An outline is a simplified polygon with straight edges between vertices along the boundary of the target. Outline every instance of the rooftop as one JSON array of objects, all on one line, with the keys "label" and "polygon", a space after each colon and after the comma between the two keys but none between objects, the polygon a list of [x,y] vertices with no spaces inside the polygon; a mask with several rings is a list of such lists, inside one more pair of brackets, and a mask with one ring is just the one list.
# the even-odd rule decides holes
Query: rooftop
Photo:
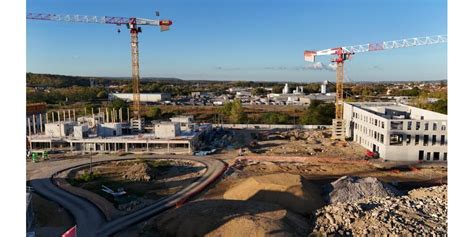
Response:
[{"label": "rooftop", "polygon": [[400,119],[423,120],[447,120],[447,115],[415,107],[395,102],[351,102],[350,104],[354,106],[362,109],[387,119]]}]

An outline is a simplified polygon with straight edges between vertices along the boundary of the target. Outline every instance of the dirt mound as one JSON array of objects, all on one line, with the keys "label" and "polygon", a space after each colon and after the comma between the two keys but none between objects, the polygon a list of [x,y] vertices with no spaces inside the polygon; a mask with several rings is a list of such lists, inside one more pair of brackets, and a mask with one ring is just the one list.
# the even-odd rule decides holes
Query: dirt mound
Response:
[{"label": "dirt mound", "polygon": [[318,187],[314,185],[300,176],[286,173],[281,173],[277,174],[272,174],[247,178],[240,182],[239,182],[224,193],[223,198],[229,200],[249,200],[266,202],[278,204],[292,211],[303,214],[310,213],[323,205],[323,201]]},{"label": "dirt mound", "polygon": [[173,209],[166,213],[158,217],[151,223],[151,227],[146,227],[142,236],[175,236],[179,237],[196,236],[235,236],[236,232],[240,236],[305,236],[311,228],[303,218],[274,204],[249,201],[215,200],[206,200],[189,203],[178,209]]},{"label": "dirt mound", "polygon": [[122,177],[125,179],[133,181],[148,181],[152,180],[154,175],[152,167],[150,167],[148,163],[144,162],[138,162],[133,165],[123,173]]},{"label": "dirt mound", "polygon": [[447,236],[447,185],[437,187],[423,188],[410,191],[407,196],[395,197],[370,197],[349,203],[337,203],[326,206],[316,212],[316,221],[312,236],[326,235],[347,236],[384,236],[388,235],[405,236]]},{"label": "dirt mound", "polygon": [[392,186],[380,181],[376,178],[370,177],[362,178],[355,176],[344,176],[331,183],[330,187],[327,189],[331,190],[327,196],[326,201],[330,203],[345,202],[353,202],[363,198],[372,197],[392,197],[401,195],[402,193]]}]

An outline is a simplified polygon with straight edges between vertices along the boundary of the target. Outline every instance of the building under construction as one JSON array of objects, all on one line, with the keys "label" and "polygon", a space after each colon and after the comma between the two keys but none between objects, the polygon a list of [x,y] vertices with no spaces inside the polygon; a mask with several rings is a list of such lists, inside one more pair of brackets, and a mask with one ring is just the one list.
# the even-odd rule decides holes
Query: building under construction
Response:
[{"label": "building under construction", "polygon": [[350,137],[355,142],[361,145],[372,152],[377,152],[381,158],[388,160],[401,161],[447,161],[447,115],[426,110],[394,102],[358,102],[356,103],[344,103],[344,121],[346,121],[346,137]]},{"label": "building under construction", "polygon": [[96,113],[92,112],[88,115],[76,117],[76,110],[63,110],[59,111],[27,115],[27,121],[28,145],[31,151],[65,151],[78,153],[95,152],[116,152],[147,153],[168,154],[172,153],[179,154],[192,154],[196,148],[197,141],[212,130],[212,124],[198,124],[194,123],[192,117],[183,117],[172,118],[171,121],[165,121],[153,124],[144,128],[144,132],[136,134],[132,132],[130,115],[125,119],[122,115],[122,110],[111,110],[99,111]]}]

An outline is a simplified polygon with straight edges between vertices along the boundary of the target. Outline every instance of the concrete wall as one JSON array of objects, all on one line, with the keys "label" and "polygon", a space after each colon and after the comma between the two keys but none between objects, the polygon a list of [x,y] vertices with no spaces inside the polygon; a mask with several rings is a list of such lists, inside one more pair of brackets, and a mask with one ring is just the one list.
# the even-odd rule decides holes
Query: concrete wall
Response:
[{"label": "concrete wall", "polygon": [[[170,100],[171,96],[167,93],[140,93],[140,101],[143,102],[157,102],[161,101]],[[110,93],[109,96],[109,100],[111,100],[114,98],[118,98],[129,101],[133,101],[133,94],[131,93]]]},{"label": "concrete wall", "polygon": [[121,136],[122,134],[122,124],[120,123],[104,123],[98,125],[97,135],[100,136],[104,137],[115,136]]},{"label": "concrete wall", "polygon": [[232,128],[239,129],[328,129],[332,126],[330,125],[297,125],[277,124],[214,124],[211,126],[216,127]]},{"label": "concrete wall", "polygon": [[49,123],[45,124],[45,134],[50,137],[63,137],[71,135],[73,132],[73,125],[75,125],[71,122],[56,122],[54,123]]},{"label": "concrete wall", "polygon": [[155,130],[155,137],[160,138],[173,138],[180,135],[181,132],[179,123],[173,123],[169,122],[171,123],[162,123],[156,124],[154,128]]},{"label": "concrete wall", "polygon": [[74,126],[74,132],[73,137],[76,138],[80,139],[88,137],[88,133],[87,135],[88,129],[88,125],[76,125],[78,126]]}]

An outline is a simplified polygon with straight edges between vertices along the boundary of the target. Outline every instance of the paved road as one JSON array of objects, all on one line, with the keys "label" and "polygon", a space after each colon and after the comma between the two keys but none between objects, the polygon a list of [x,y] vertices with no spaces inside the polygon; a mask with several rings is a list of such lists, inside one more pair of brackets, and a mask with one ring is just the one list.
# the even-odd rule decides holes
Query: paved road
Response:
[{"label": "paved road", "polygon": [[[27,178],[35,191],[66,208],[73,215],[78,227],[77,232],[78,236],[109,236],[122,230],[130,226],[138,223],[171,208],[175,207],[177,203],[182,203],[192,195],[199,193],[201,191],[221,175],[226,170],[226,165],[221,161],[204,157],[182,156],[172,156],[173,159],[184,159],[191,160],[203,163],[207,168],[206,173],[195,182],[173,195],[160,200],[153,204],[134,212],[107,222],[103,214],[94,204],[83,198],[74,195],[57,187],[52,183],[51,176],[60,171],[73,167],[85,165],[89,164],[89,159],[85,158],[55,161],[49,161],[37,163],[28,163],[27,170]],[[131,159],[132,157],[127,156],[123,157],[118,157],[94,158],[93,162]],[[145,157],[146,158],[170,158],[161,156]]]}]

